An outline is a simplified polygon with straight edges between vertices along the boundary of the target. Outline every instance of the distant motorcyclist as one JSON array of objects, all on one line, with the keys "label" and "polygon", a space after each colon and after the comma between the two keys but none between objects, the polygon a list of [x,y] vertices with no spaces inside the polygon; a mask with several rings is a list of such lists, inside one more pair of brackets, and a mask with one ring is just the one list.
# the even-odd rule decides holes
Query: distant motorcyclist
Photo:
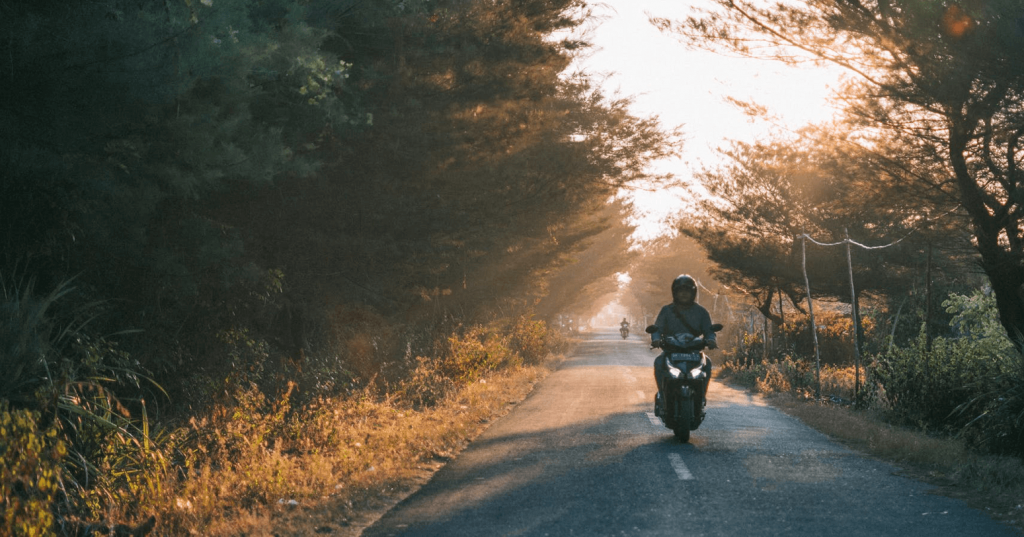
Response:
[{"label": "distant motorcyclist", "polygon": [[621,323],[620,324],[620,328],[622,328],[629,329],[630,323],[626,320],[628,319],[624,317]]},{"label": "distant motorcyclist", "polygon": [[[697,293],[696,279],[684,274],[674,278],[671,287],[673,303],[665,306],[661,309],[654,324],[658,329],[651,334],[652,342],[659,341],[662,337],[685,333],[691,334],[695,337],[704,337],[708,350],[717,348],[716,335],[712,328],[711,316],[705,308],[696,303]],[[654,361],[655,378],[660,394],[663,386],[663,380],[667,374],[667,366],[664,353]],[[706,404],[706,395],[711,376],[712,365],[709,358],[702,367],[708,376],[700,400],[702,405]]]}]

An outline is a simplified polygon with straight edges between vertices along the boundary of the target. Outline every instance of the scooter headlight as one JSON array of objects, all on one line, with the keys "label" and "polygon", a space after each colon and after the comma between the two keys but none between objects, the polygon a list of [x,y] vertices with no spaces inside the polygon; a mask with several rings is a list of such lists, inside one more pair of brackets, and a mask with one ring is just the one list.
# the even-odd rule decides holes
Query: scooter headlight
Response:
[{"label": "scooter headlight", "polygon": [[671,378],[677,378],[682,375],[680,374],[683,372],[679,369],[670,364],[668,364],[668,372]]},{"label": "scooter headlight", "polygon": [[695,368],[691,369],[689,372],[690,376],[694,379],[701,379],[704,373],[700,366]]}]

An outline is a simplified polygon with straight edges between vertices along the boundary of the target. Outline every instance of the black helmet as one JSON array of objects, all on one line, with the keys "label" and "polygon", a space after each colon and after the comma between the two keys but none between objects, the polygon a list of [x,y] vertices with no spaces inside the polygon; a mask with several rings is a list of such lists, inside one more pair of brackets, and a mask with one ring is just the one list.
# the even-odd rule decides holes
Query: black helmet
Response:
[{"label": "black helmet", "polygon": [[697,294],[697,284],[694,278],[686,274],[678,275],[673,281],[671,287],[673,298],[677,290],[681,288],[687,288],[693,291],[694,300],[696,300]]},{"label": "black helmet", "polygon": [[671,285],[673,294],[678,288],[683,287],[687,287],[696,292],[697,288],[696,282],[694,278],[686,274],[678,275],[673,281]]}]

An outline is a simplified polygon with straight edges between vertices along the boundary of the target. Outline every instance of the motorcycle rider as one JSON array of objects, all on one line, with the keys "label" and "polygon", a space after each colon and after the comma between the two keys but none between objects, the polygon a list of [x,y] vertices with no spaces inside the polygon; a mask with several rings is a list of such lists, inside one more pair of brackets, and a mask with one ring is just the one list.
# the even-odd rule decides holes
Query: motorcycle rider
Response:
[{"label": "motorcycle rider", "polygon": [[[688,333],[696,337],[704,336],[707,349],[717,349],[716,334],[711,328],[712,323],[708,310],[696,303],[697,293],[696,280],[689,275],[683,274],[676,277],[671,284],[673,303],[665,306],[661,309],[654,324],[658,329],[651,334],[652,342],[658,341],[664,336],[671,336],[681,333]],[[661,393],[663,382],[668,370],[664,353],[654,361],[654,371],[659,393]],[[712,364],[708,358],[702,366],[706,374],[706,380],[701,397],[702,409],[706,402],[706,395],[711,376]]]},{"label": "motorcycle rider", "polygon": [[629,327],[629,321],[628,323],[627,318],[624,317],[621,323],[620,324],[620,329],[624,328],[628,329]]}]

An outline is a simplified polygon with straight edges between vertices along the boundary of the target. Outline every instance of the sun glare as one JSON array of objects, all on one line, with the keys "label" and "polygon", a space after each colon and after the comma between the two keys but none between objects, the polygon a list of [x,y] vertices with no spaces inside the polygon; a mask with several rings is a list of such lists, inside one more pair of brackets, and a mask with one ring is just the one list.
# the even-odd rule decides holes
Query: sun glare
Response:
[{"label": "sun glare", "polygon": [[[795,67],[772,62],[730,57],[703,51],[689,50],[670,35],[663,34],[648,22],[648,14],[680,21],[690,13],[690,7],[707,5],[703,0],[684,2],[669,0],[605,0],[602,11],[603,21],[589,36],[598,49],[581,60],[580,67],[593,74],[608,74],[603,87],[609,95],[615,92],[634,97],[633,112],[642,116],[658,116],[665,127],[682,125],[685,137],[683,158],[654,163],[652,173],[669,173],[677,177],[681,186],[693,183],[695,174],[704,166],[714,166],[720,158],[716,150],[732,140],[752,141],[778,130],[793,130],[813,122],[825,122],[835,117],[827,97],[839,85],[840,72],[837,68]],[[685,188],[673,188],[654,193],[640,189],[622,194],[634,205],[635,242],[643,242],[671,232],[674,223],[685,210],[687,200],[679,196]],[[754,120],[734,102],[749,102],[767,110],[772,121]]]}]

